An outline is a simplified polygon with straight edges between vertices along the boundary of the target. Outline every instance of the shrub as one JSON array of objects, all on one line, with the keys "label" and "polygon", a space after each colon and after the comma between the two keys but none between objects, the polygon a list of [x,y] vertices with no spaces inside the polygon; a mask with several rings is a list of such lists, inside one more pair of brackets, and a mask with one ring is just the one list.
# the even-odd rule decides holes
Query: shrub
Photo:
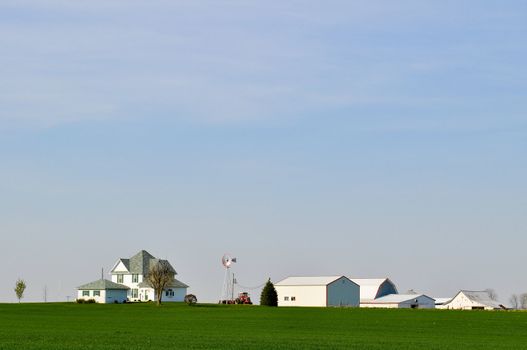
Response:
[{"label": "shrub", "polygon": [[191,294],[189,294],[184,297],[185,304],[186,303],[188,305],[193,305],[197,303],[197,299],[195,295]]}]

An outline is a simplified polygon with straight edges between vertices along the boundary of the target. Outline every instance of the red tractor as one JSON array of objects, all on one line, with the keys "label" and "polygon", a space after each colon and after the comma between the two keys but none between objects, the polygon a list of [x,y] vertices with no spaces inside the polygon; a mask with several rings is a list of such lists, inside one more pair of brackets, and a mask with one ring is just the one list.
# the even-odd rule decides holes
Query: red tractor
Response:
[{"label": "red tractor", "polygon": [[236,304],[244,304],[251,305],[252,303],[252,302],[248,293],[246,292],[240,292],[237,299],[235,300]]}]

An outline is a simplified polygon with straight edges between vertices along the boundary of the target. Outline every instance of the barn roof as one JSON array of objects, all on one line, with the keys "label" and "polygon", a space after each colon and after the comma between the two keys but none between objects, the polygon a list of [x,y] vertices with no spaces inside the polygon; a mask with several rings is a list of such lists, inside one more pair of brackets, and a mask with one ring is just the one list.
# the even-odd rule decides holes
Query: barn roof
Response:
[{"label": "barn roof", "polygon": [[284,279],[276,283],[275,282],[275,286],[325,286],[343,277],[348,278],[344,276],[292,276]]},{"label": "barn roof", "polygon": [[474,302],[495,308],[500,309],[505,307],[497,301],[491,299],[489,293],[486,291],[475,291],[461,290],[458,294],[462,293],[469,299]]},{"label": "barn roof", "polygon": [[88,283],[77,287],[78,290],[126,290],[130,289],[130,288],[124,285],[116,283],[113,282],[105,279],[99,279],[99,280]]},{"label": "barn roof", "polygon": [[397,290],[395,286],[392,281],[387,278],[367,279],[357,279],[353,278],[351,280],[360,286],[360,297],[361,301],[364,300],[372,300],[376,298],[380,288],[383,283],[390,283],[397,292]]},{"label": "barn roof", "polygon": [[435,301],[436,305],[442,305],[447,303],[451,301],[452,299],[452,297],[447,298],[441,297],[439,297],[435,298],[434,296]]},{"label": "barn roof", "polygon": [[370,303],[377,303],[381,304],[390,303],[388,304],[396,303],[400,303],[408,301],[413,300],[420,297],[425,297],[434,300],[434,299],[423,294],[391,294],[389,295],[383,296],[369,302]]}]

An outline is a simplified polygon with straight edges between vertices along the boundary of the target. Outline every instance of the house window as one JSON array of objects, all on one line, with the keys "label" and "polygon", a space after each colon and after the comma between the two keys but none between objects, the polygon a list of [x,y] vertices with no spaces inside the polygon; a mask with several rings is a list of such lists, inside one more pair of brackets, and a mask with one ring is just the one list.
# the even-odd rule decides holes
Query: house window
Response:
[{"label": "house window", "polygon": [[138,289],[132,289],[132,298],[137,299],[138,297]]},{"label": "house window", "polygon": [[285,296],[284,299],[284,301],[289,301],[289,297],[287,296]]},{"label": "house window", "polygon": [[83,290],[85,291],[82,291],[82,296],[84,297],[85,296],[89,296],[90,294],[91,293],[87,290]]},{"label": "house window", "polygon": [[117,283],[123,283],[123,276],[124,275],[121,274],[117,275]]},{"label": "house window", "polygon": [[172,289],[168,289],[167,291],[166,289],[165,296],[169,297],[173,297],[174,295],[174,291]]},{"label": "house window", "polygon": [[138,283],[138,274],[133,274],[132,277],[132,283]]},{"label": "house window", "polygon": [[291,301],[296,301],[296,297],[294,296],[292,296],[291,299]]},{"label": "house window", "polygon": [[100,291],[96,290],[98,291],[93,291],[93,296],[95,297],[96,296],[100,296]]}]

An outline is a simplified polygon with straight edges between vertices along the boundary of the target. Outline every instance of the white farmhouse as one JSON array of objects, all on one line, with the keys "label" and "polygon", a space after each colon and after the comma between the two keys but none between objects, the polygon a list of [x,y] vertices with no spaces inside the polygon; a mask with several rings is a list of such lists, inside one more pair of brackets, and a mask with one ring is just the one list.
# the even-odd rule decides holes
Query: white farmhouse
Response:
[{"label": "white farmhouse", "polygon": [[390,294],[373,300],[361,302],[361,307],[376,308],[426,308],[431,309],[435,308],[435,299],[434,299],[423,294]]},{"label": "white farmhouse", "polygon": [[122,303],[127,301],[127,294],[129,289],[130,288],[124,285],[115,283],[105,279],[101,279],[78,287],[78,293],[77,300],[87,300],[92,299],[99,303]]},{"label": "white farmhouse", "polygon": [[491,299],[487,291],[473,291],[461,290],[450,302],[444,304],[442,308],[449,309],[474,310],[495,310],[506,309],[506,306],[503,305],[496,301]]},{"label": "white farmhouse", "polygon": [[[142,250],[130,258],[120,258],[114,265],[110,272],[112,277],[112,282],[124,285],[129,288],[127,296],[129,301],[141,301],[156,300],[156,296],[153,289],[149,284],[145,277],[148,273],[151,267],[160,262],[166,262],[170,267],[174,275],[177,274],[174,268],[165,260],[161,260],[156,258],[144,250]],[[163,293],[162,300],[170,302],[180,302],[184,301],[184,297],[187,293],[188,285],[173,278],[172,283],[165,288]]]},{"label": "white farmhouse", "polygon": [[288,277],[276,283],[275,286],[278,296],[278,306],[316,306],[320,307],[333,306],[345,306],[354,307],[359,306],[360,298],[360,287],[345,276],[329,276],[315,277]]},{"label": "white farmhouse", "polygon": [[350,279],[354,282],[360,286],[360,298],[361,308],[363,305],[363,303],[368,303],[378,298],[389,295],[394,294],[399,294],[395,285],[390,279],[386,278],[379,278],[377,279]]}]

